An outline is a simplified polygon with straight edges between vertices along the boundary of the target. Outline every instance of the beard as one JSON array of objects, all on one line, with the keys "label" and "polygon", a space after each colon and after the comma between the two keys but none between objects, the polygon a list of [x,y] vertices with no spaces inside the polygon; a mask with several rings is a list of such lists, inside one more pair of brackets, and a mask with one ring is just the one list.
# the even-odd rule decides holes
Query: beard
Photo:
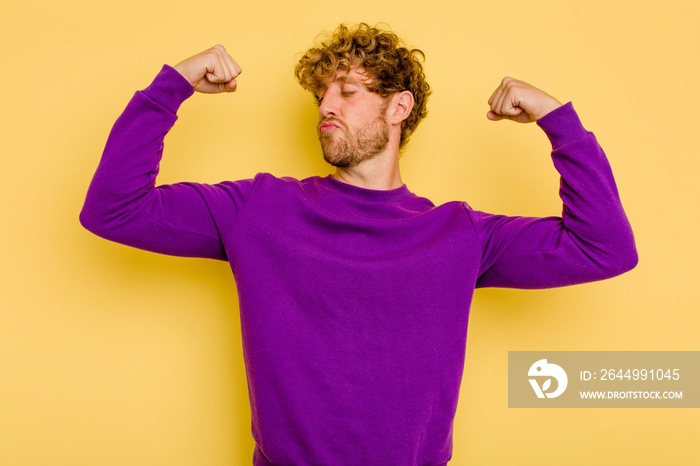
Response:
[{"label": "beard", "polygon": [[377,119],[361,127],[351,131],[343,124],[335,120],[341,127],[331,132],[319,135],[324,158],[331,165],[341,168],[350,168],[374,157],[385,149],[389,141],[389,127],[385,116],[380,115]]}]

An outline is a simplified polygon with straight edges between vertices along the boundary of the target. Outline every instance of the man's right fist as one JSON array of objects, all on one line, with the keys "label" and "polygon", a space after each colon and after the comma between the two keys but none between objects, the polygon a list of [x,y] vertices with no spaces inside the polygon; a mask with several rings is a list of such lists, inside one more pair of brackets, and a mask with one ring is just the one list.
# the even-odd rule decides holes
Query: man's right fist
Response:
[{"label": "man's right fist", "polygon": [[187,59],[173,67],[186,79],[187,79],[196,91],[204,93],[211,93],[232,92],[236,90],[237,84],[235,79],[242,71],[238,65],[221,45],[217,45],[213,47]]}]

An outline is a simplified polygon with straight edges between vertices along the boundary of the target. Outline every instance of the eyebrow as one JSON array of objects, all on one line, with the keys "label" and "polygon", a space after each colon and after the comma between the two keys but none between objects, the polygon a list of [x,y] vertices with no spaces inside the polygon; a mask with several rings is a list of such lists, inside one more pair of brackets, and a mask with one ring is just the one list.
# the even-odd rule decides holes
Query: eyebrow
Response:
[{"label": "eyebrow", "polygon": [[[362,87],[368,88],[368,84],[367,80],[360,79],[356,77],[349,76],[346,74],[334,78],[331,82],[337,82],[357,85]],[[327,88],[329,84],[325,84],[320,87],[323,88]]]},{"label": "eyebrow", "polygon": [[347,75],[343,75],[341,76],[336,78],[335,81],[339,81],[345,83],[356,84],[361,85],[365,85],[365,83],[359,79],[355,78],[356,77],[351,77]]},{"label": "eyebrow", "polygon": [[[331,82],[338,82],[357,85],[369,90],[369,88],[366,82],[357,78],[346,75],[341,76],[337,77]],[[316,99],[320,101],[320,97],[318,96],[318,92],[324,90],[328,88],[328,84],[324,84],[318,88],[315,94]]]}]

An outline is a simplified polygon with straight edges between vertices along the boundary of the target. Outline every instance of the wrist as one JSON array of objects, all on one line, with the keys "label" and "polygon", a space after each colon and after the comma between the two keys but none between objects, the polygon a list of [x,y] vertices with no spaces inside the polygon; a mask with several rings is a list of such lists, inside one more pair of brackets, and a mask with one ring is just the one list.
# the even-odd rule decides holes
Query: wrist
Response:
[{"label": "wrist", "polygon": [[543,118],[547,115],[554,111],[563,106],[563,104],[556,99],[552,98],[551,100],[538,111],[536,115],[532,115],[534,120],[538,121]]},{"label": "wrist", "polygon": [[194,93],[194,89],[184,77],[172,67],[168,65],[164,65],[161,70],[151,84],[141,92],[149,98],[173,113],[176,113],[182,103]]},{"label": "wrist", "polygon": [[571,102],[567,103],[550,112],[536,123],[546,134],[552,144],[553,150],[572,141],[580,138],[586,135],[587,131],[582,124]]}]

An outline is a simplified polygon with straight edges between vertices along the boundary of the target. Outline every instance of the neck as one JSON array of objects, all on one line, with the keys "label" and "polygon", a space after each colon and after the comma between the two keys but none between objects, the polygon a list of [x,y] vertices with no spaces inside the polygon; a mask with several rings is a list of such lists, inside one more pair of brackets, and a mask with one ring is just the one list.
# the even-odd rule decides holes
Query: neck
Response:
[{"label": "neck", "polygon": [[335,179],[348,184],[363,188],[377,190],[389,190],[401,187],[404,183],[402,182],[398,160],[398,151],[394,154],[382,154],[363,162],[356,166],[344,168],[338,167],[333,175]]}]

